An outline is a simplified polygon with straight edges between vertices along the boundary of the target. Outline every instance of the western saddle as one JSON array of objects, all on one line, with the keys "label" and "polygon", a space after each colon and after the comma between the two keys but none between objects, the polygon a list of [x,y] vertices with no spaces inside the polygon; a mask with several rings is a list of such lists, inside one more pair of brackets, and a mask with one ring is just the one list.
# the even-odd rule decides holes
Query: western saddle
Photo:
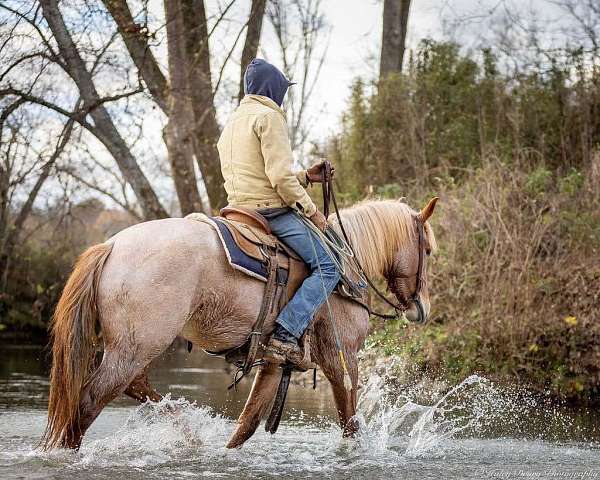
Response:
[{"label": "western saddle", "polygon": [[292,297],[309,273],[308,269],[305,263],[294,251],[278,240],[271,230],[267,220],[257,212],[245,208],[228,206],[221,209],[220,215],[227,220],[228,229],[239,248],[247,255],[262,262],[267,261],[268,252],[276,253],[277,268],[285,269],[288,273],[285,304]]},{"label": "western saddle", "polygon": [[240,207],[227,206],[220,210],[220,215],[228,220],[240,222],[252,227],[262,229],[267,235],[272,235],[272,232],[268,223],[264,216],[252,210]]},{"label": "western saddle", "polygon": [[[266,264],[267,276],[264,295],[257,320],[247,342],[243,345],[231,351],[222,353],[228,361],[237,365],[243,376],[248,373],[256,363],[256,359],[260,345],[260,340],[263,335],[263,331],[266,318],[274,311],[276,315],[292,297],[309,274],[308,267],[298,255],[274,236],[266,219],[257,212],[245,208],[228,206],[221,209],[220,215],[224,218],[223,222],[237,245],[247,256]],[[310,338],[311,326],[303,337],[304,359],[300,367],[305,370],[313,366],[310,360]],[[277,285],[281,286],[281,276],[277,274],[281,269],[287,272],[283,287],[280,291]]]}]

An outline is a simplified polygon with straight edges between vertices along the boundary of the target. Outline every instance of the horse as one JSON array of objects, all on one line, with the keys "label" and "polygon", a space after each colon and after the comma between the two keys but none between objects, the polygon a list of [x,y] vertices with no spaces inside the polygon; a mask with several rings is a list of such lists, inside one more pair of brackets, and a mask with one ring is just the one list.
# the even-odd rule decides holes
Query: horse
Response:
[{"label": "horse", "polygon": [[[178,335],[207,351],[223,351],[243,344],[251,332],[261,305],[264,283],[233,269],[228,262],[216,232],[209,224],[182,218],[169,218],[140,223],[124,229],[106,241],[88,248],[77,260],[56,307],[51,323],[52,362],[47,424],[40,443],[45,450],[57,447],[78,449],[86,431],[108,403],[123,393],[140,402],[158,401],[163,397],[151,387],[147,377],[151,361],[167,349]],[[400,200],[369,200],[340,211],[343,227],[359,263],[369,278],[385,278],[409,320],[429,315],[430,307],[425,260],[436,248],[435,236],[428,220],[433,212],[437,198],[433,198],[419,213]],[[359,429],[355,417],[359,377],[357,355],[368,333],[370,310],[348,298],[335,294],[330,297],[331,319],[324,305],[314,316],[311,344],[312,359],[322,370],[331,385],[343,436],[352,436]],[[258,368],[249,396],[228,443],[228,448],[239,447],[252,436],[276,393],[282,374],[281,366],[267,363]],[[347,367],[341,366],[332,321],[339,334]],[[270,333],[274,326],[274,317],[265,322],[264,333]],[[334,229],[340,229],[337,218],[331,215],[329,221]],[[351,389],[344,386],[345,371],[350,375]]]}]

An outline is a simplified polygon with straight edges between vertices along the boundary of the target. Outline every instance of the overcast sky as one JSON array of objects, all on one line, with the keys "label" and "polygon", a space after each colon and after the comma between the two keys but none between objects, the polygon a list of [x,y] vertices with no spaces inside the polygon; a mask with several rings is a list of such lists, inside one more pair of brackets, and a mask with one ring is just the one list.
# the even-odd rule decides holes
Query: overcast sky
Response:
[{"label": "overcast sky", "polygon": [[[331,26],[330,40],[327,56],[316,90],[314,101],[311,106],[314,109],[324,105],[324,112],[320,115],[319,124],[323,126],[324,132],[315,132],[319,137],[337,128],[340,115],[347,103],[350,85],[355,78],[361,76],[367,79],[373,78],[377,76],[381,36],[383,1],[369,0],[323,0],[323,10]],[[415,0],[410,16],[410,41],[430,35],[441,29],[436,5],[441,1],[425,0]]]}]

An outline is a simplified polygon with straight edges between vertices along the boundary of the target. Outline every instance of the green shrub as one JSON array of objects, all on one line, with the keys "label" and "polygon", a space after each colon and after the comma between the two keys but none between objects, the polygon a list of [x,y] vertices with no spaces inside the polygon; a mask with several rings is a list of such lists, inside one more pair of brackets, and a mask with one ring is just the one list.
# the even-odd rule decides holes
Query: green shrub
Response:
[{"label": "green shrub", "polygon": [[571,168],[569,172],[558,181],[558,187],[560,192],[570,196],[577,194],[581,189],[584,182],[584,178],[581,172],[574,168]]},{"label": "green shrub", "polygon": [[549,188],[552,177],[552,172],[546,168],[541,165],[531,172],[527,177],[525,184],[526,189],[530,194],[537,195],[545,193]]}]

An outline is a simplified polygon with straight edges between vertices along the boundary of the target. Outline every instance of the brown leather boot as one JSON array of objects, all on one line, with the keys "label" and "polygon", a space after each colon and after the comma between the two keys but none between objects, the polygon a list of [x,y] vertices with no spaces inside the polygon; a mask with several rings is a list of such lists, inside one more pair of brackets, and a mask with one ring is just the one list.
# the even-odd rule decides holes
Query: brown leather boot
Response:
[{"label": "brown leather boot", "polygon": [[293,342],[282,340],[272,337],[266,346],[264,354],[262,358],[270,363],[282,364],[288,362],[288,361],[295,364],[302,360],[304,356],[304,352],[300,348],[298,344]]},{"label": "brown leather boot", "polygon": [[266,362],[277,364],[292,363],[302,370],[306,370],[314,367],[309,357],[300,347],[296,339],[286,331],[281,326],[277,325],[271,338],[265,348],[263,358]]}]

